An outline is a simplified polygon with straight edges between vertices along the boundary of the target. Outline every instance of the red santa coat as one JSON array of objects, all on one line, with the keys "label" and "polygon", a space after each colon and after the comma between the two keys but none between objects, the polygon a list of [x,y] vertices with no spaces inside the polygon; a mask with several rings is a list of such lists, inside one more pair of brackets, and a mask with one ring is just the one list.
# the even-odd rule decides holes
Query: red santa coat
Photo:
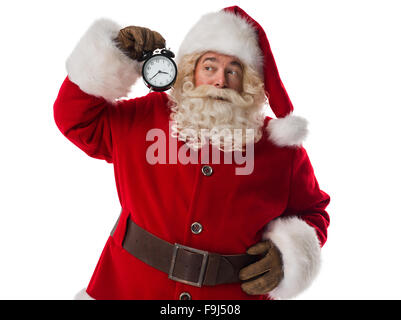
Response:
[{"label": "red santa coat", "polygon": [[[160,129],[169,137],[169,115],[168,96],[164,93],[152,93],[139,98],[114,102],[107,93],[102,94],[92,83],[96,81],[96,77],[78,76],[74,69],[78,70],[81,57],[75,60],[74,55],[86,39],[81,41],[66,64],[69,74],[62,85],[54,105],[54,115],[57,126],[68,139],[90,156],[113,164],[118,195],[122,209],[120,220],[113,236],[109,237],[86,291],[94,299],[178,299],[181,293],[188,292],[193,299],[262,299],[291,297],[308,285],[318,270],[320,246],[325,243],[329,218],[325,209],[331,198],[320,189],[305,149],[301,146],[277,146],[272,139],[274,126],[268,124],[279,120],[266,117],[261,140],[254,145],[254,161],[252,174],[247,175],[237,175],[235,169],[244,165],[221,163],[209,163],[214,173],[209,176],[203,175],[200,154],[197,163],[169,163],[169,148],[172,140],[167,139],[167,163],[150,164],[145,157],[148,149],[155,141],[147,139],[146,134],[152,129]],[[250,296],[242,291],[239,283],[211,286],[195,287],[168,279],[168,275],[151,267],[134,257],[121,247],[128,218],[154,235],[167,241],[221,254],[242,254],[252,245],[266,238],[271,238],[282,252],[284,265],[284,278],[280,285],[268,295]],[[195,234],[190,230],[193,222],[199,222],[203,228],[199,234]],[[112,51],[120,62],[131,63],[116,51]],[[184,143],[175,139],[177,147],[176,155]],[[224,153],[219,151],[222,160]]]}]

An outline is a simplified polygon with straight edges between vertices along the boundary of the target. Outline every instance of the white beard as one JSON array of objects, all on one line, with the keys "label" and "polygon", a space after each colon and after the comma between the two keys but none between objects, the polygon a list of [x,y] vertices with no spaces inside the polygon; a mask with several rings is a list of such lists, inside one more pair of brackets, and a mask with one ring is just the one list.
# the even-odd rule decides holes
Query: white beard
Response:
[{"label": "white beard", "polygon": [[262,136],[262,129],[264,118],[264,104],[259,101],[255,101],[254,97],[250,94],[242,95],[231,89],[219,89],[209,85],[201,85],[195,88],[192,82],[185,82],[179,95],[176,92],[173,102],[171,118],[174,122],[172,126],[172,134],[180,140],[185,141],[188,146],[194,149],[199,149],[208,141],[223,151],[244,150],[244,146],[249,143],[256,143]]}]

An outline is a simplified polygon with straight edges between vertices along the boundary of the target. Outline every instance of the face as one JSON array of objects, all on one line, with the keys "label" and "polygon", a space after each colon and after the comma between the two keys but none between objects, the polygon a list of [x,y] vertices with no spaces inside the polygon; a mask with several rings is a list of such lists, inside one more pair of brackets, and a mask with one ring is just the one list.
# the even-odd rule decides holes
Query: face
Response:
[{"label": "face", "polygon": [[194,78],[196,87],[200,85],[211,85],[221,89],[228,88],[235,90],[239,93],[242,93],[243,69],[242,64],[236,57],[213,52],[207,52],[201,56],[198,61],[195,68],[195,74]]}]

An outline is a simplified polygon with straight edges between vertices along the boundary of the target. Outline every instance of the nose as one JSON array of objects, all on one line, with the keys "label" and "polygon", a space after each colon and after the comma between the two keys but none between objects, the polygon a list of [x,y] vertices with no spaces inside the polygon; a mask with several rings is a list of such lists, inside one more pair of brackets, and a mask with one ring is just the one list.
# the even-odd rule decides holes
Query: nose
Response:
[{"label": "nose", "polygon": [[217,72],[215,76],[214,82],[214,86],[218,88],[227,88],[227,84],[224,70],[220,70],[222,71]]}]

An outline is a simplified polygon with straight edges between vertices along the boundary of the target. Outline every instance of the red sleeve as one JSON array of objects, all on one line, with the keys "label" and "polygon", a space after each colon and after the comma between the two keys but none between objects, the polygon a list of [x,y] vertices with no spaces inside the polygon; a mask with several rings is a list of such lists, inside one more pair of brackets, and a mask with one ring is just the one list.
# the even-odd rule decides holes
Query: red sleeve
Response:
[{"label": "red sleeve", "polygon": [[102,98],[90,95],[82,91],[79,86],[69,80],[68,75],[62,84],[53,108],[55,122],[60,131],[74,144],[91,157],[104,160],[112,164],[113,145],[112,134],[110,122],[110,109],[116,107]]},{"label": "red sleeve", "polygon": [[330,201],[330,196],[320,189],[319,185],[315,176],[314,171],[306,151],[303,147],[294,148],[294,153],[290,191],[287,209],[284,213],[285,216],[297,216],[315,229],[320,242],[320,246],[323,246],[327,239],[327,230],[330,220],[327,211],[325,210]]}]

